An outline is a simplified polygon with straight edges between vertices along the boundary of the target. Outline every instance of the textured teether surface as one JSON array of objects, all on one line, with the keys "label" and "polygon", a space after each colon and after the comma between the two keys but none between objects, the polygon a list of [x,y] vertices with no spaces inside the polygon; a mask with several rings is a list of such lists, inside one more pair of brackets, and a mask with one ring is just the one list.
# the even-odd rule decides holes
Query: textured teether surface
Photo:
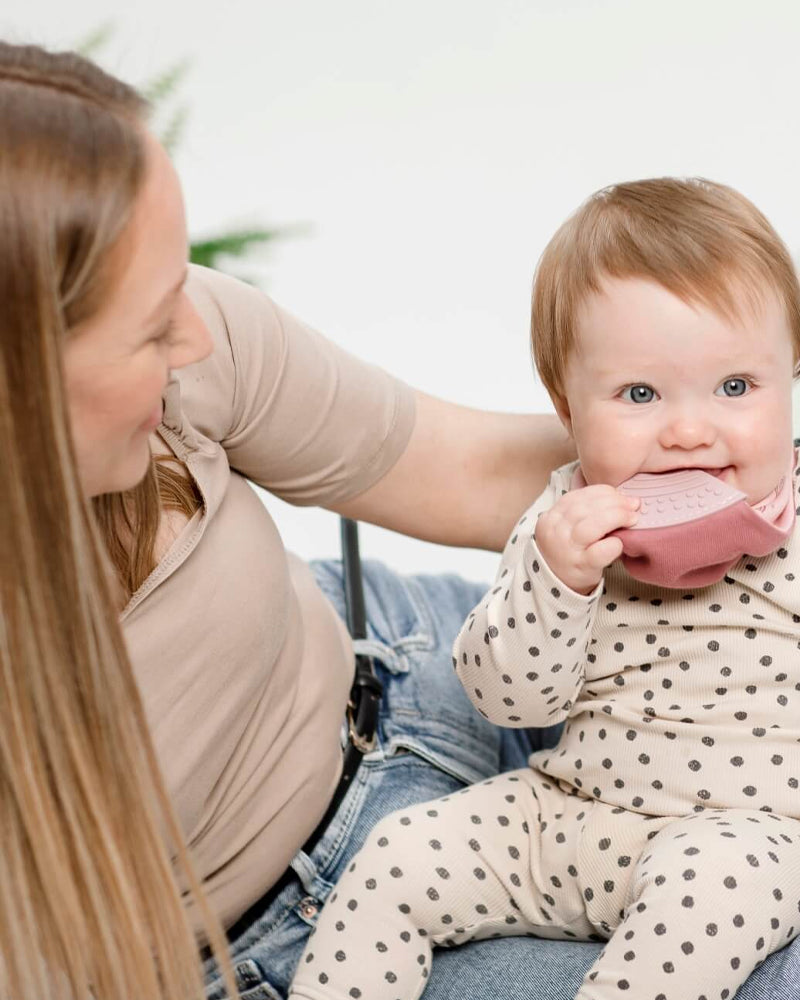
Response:
[{"label": "textured teether surface", "polygon": [[621,493],[640,498],[639,519],[629,530],[638,530],[665,527],[697,520],[727,508],[745,499],[745,494],[700,469],[689,469],[666,473],[654,474],[640,473],[616,487]]}]

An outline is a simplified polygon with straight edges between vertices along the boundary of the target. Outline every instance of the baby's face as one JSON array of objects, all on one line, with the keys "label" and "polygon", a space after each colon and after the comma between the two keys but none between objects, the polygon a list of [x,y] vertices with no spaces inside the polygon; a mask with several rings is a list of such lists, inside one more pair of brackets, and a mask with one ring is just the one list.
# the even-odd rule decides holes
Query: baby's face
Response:
[{"label": "baby's face", "polygon": [[616,486],[637,473],[656,473],[688,468],[703,468],[745,493],[751,504],[771,493],[789,467],[792,442],[792,386],[793,352],[789,326],[777,296],[765,289],[763,302],[755,312],[743,299],[738,318],[729,321],[702,305],[689,305],[656,283],[640,279],[606,280],[601,293],[590,296],[579,315],[577,346],[569,360],[565,380],[566,400],[556,406],[575,441],[586,483],[606,483]]}]

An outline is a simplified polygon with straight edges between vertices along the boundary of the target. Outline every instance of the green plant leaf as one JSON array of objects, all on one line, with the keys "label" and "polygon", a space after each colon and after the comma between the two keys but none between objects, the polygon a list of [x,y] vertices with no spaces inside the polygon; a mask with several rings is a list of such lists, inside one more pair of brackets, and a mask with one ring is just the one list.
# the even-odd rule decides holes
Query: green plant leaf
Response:
[{"label": "green plant leaf", "polygon": [[162,144],[168,153],[172,154],[183,136],[189,116],[189,108],[187,104],[182,104],[174,111],[164,127],[160,130],[159,137]]},{"label": "green plant leaf", "polygon": [[190,261],[210,267],[214,267],[214,263],[220,256],[242,257],[254,245],[267,243],[283,236],[283,231],[278,229],[255,229],[251,230],[232,231],[200,240],[193,241],[190,248]]},{"label": "green plant leaf", "polygon": [[103,48],[116,31],[116,23],[112,20],[108,20],[90,32],[72,46],[73,50],[90,59],[99,49]]},{"label": "green plant leaf", "polygon": [[151,104],[156,105],[175,92],[180,83],[185,79],[191,65],[191,60],[185,59],[174,64],[137,88],[141,93]]}]

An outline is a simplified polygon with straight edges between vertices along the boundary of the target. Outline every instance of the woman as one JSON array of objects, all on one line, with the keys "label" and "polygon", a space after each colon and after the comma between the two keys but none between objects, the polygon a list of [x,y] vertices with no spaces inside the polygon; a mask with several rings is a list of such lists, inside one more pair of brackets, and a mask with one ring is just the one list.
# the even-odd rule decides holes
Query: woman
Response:
[{"label": "woman", "polygon": [[[479,413],[426,397],[345,354],[251,289],[200,268],[186,276],[186,234],[179,185],[165,153],[145,128],[145,107],[133,91],[77,57],[0,44],[0,176],[3,313],[0,425],[3,467],[0,771],[1,992],[15,997],[184,998],[205,995],[280,998],[331,885],[379,816],[403,803],[424,800],[523,762],[531,746],[518,732],[494,730],[473,712],[451,672],[450,641],[482,590],[452,577],[400,579],[382,566],[365,566],[368,630],[356,651],[372,655],[383,693],[377,729],[346,709],[353,676],[353,645],[344,626],[344,597],[339,563],[304,564],[285,552],[269,516],[245,482],[249,477],[296,504],[313,504],[435,541],[496,549],[551,467],[570,457],[553,420]],[[500,976],[507,996],[572,997],[596,947],[515,940],[483,943],[444,956],[428,989],[431,997],[497,997]],[[755,973],[742,996],[788,995],[790,948]],[[233,970],[226,970],[220,923],[230,938]]]}]

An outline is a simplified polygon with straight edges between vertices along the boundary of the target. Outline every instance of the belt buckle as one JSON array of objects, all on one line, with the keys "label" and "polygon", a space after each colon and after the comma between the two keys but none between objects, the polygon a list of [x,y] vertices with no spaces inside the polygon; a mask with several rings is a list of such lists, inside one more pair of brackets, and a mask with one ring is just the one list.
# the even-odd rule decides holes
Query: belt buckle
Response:
[{"label": "belt buckle", "polygon": [[371,737],[367,739],[356,731],[354,713],[356,706],[350,699],[347,706],[348,736],[350,742],[360,753],[365,754],[372,751],[375,748],[377,739],[377,733],[373,733]]}]

